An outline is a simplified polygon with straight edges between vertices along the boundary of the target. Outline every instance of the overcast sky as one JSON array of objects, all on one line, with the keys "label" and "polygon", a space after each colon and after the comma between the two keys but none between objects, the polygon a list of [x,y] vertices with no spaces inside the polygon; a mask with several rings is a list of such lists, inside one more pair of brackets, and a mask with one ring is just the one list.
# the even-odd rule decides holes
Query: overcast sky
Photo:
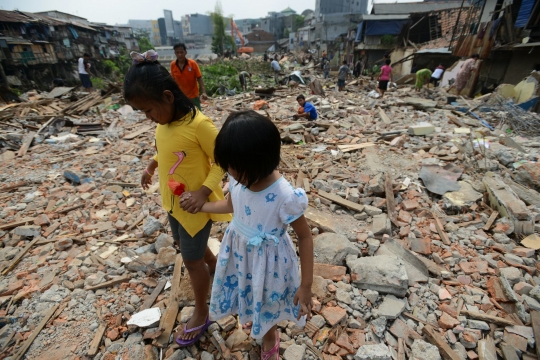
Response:
[{"label": "overcast sky", "polygon": [[[197,13],[205,14],[214,9],[217,0],[197,0],[191,1],[179,0],[71,0],[0,0],[0,8],[4,10],[17,10],[32,12],[56,10],[84,17],[93,22],[102,22],[110,24],[125,24],[131,19],[149,20],[163,17],[163,9],[172,10],[175,20],[180,20],[182,15]],[[233,15],[235,19],[252,18],[261,18],[271,11],[282,11],[289,6],[299,14],[306,9],[314,9],[316,0],[221,0],[223,12],[226,16]],[[396,0],[376,0],[376,2],[396,2]],[[416,1],[414,0],[397,0],[398,2]]]},{"label": "overcast sky", "polygon": [[[196,0],[192,1],[180,0],[73,0],[0,0],[0,7],[4,10],[12,10],[17,9],[23,11],[34,12],[52,10],[56,10],[84,17],[93,22],[104,22],[110,24],[125,24],[130,19],[156,19],[163,16],[163,9],[172,10],[175,20],[180,20],[181,16],[194,13],[206,13],[214,10],[216,0]],[[299,14],[306,9],[314,9],[316,0],[274,0],[270,1],[250,0],[221,0],[223,12],[225,16],[233,15],[236,19],[247,18],[259,18],[264,16],[270,11],[281,11],[289,6]]]}]

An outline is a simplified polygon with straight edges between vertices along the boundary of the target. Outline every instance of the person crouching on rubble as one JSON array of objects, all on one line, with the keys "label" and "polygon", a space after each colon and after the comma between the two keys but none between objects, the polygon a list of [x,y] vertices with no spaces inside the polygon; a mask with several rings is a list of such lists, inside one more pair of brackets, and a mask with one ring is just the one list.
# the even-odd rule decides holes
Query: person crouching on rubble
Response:
[{"label": "person crouching on rubble", "polygon": [[305,95],[299,94],[296,99],[300,107],[297,114],[293,115],[294,119],[305,118],[311,122],[305,125],[309,127],[313,126],[312,121],[315,121],[318,117],[317,111],[315,107],[312,103],[305,101]]},{"label": "person crouching on rubble", "polygon": [[[220,184],[225,171],[214,163],[214,146],[218,131],[212,121],[199,110],[181,90],[169,72],[157,61],[158,55],[153,49],[142,54],[131,52],[133,63],[125,77],[124,86],[124,95],[127,102],[135,108],[145,113],[147,118],[158,124],[156,128],[155,139],[156,154],[142,173],[141,184],[145,190],[152,183],[152,179],[157,167],[159,174],[159,180],[162,206],[167,213],[174,240],[179,244],[183,260],[189,275],[195,298],[195,309],[193,315],[174,338],[180,346],[190,346],[197,342],[210,325],[207,300],[210,284],[210,274],[215,272],[217,259],[207,245],[213,221],[231,221],[231,214],[218,215],[200,212],[203,205],[209,201],[216,201],[225,199]],[[184,195],[184,200],[180,204],[180,195]]]},{"label": "person crouching on rubble", "polygon": [[252,81],[251,80],[252,74],[246,71],[242,71],[239,75],[239,79],[242,91],[247,91],[247,81],[249,80],[250,85],[253,87]]}]

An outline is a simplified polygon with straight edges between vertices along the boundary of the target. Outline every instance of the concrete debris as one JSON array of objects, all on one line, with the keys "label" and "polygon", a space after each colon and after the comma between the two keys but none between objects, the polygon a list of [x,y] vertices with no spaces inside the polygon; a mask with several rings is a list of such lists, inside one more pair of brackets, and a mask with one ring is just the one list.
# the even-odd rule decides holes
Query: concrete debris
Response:
[{"label": "concrete debris", "polygon": [[[257,111],[274,121],[284,140],[279,170],[288,181],[306,191],[310,202],[305,215],[314,238],[313,316],[303,329],[286,321],[278,324],[281,357],[286,360],[393,359],[495,359],[499,356],[528,359],[536,352],[540,305],[539,249],[540,213],[539,175],[540,137],[509,132],[504,111],[482,112],[483,100],[457,100],[458,106],[447,103],[448,93],[437,87],[414,92],[405,84],[390,88],[381,99],[367,96],[377,85],[368,77],[359,77],[340,92],[331,91],[335,81],[322,78],[320,69],[308,61],[300,72],[306,82],[317,80],[317,86],[289,82],[289,87],[277,86],[263,99],[263,92],[216,95],[202,108],[219,129],[230,112],[252,107],[261,99],[271,106]],[[178,263],[178,244],[173,240],[166,211],[160,206],[158,178],[149,190],[142,190],[139,183],[145,165],[154,154],[154,128],[143,113],[127,108],[118,94],[84,94],[73,89],[51,100],[36,92],[24,94],[25,104],[0,106],[0,161],[3,167],[0,189],[0,316],[5,324],[0,331],[0,346],[6,357],[13,358],[29,339],[34,339],[24,355],[28,358],[81,359],[260,359],[260,345],[250,337],[250,328],[239,326],[238,316],[229,316],[214,323],[195,346],[179,349],[171,336],[193,316],[194,297],[186,268],[175,272],[174,265]],[[298,107],[295,97],[301,93],[320,110],[316,122],[292,121]],[[216,253],[227,224],[213,223],[209,247]],[[33,338],[34,330],[54,306],[59,308]],[[138,316],[151,312],[149,322],[139,323]],[[292,57],[281,64],[287,68],[294,67]],[[242,61],[258,64],[258,55]],[[485,124],[466,110],[473,108]],[[180,311],[171,315],[172,306]]]}]

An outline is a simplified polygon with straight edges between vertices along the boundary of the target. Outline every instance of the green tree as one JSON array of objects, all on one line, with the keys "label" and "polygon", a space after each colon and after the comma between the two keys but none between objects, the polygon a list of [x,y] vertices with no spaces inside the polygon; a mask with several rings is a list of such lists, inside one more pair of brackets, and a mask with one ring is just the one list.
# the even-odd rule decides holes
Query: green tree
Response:
[{"label": "green tree", "polygon": [[154,49],[154,47],[151,43],[147,37],[143,37],[139,39],[138,38],[138,42],[139,48],[141,53],[151,49]]},{"label": "green tree", "polygon": [[304,16],[300,15],[294,15],[293,31],[297,31],[299,28],[304,27],[304,20],[305,22]]},{"label": "green tree", "polygon": [[212,38],[212,51],[216,54],[222,56],[227,45],[230,45],[230,40],[227,39],[227,35],[225,33],[225,21],[223,16],[222,7],[220,1],[217,1],[215,7],[214,12],[210,13],[211,18],[213,22],[214,28],[214,34]]}]

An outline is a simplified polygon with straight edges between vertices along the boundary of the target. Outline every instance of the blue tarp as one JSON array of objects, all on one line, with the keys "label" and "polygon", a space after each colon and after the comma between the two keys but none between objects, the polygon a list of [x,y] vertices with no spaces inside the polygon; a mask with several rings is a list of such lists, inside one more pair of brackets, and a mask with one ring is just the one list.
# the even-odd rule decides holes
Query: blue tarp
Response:
[{"label": "blue tarp", "polygon": [[373,36],[380,35],[398,35],[401,31],[404,25],[408,23],[408,19],[404,20],[380,20],[366,21],[365,35]]},{"label": "blue tarp", "polygon": [[521,4],[520,10],[519,10],[517,18],[515,22],[515,28],[522,28],[526,26],[532,11],[533,7],[535,3],[535,0],[523,0]]},{"label": "blue tarp", "polygon": [[362,33],[363,27],[363,21],[358,24],[356,36],[355,42],[361,42],[363,39],[363,31]]}]

